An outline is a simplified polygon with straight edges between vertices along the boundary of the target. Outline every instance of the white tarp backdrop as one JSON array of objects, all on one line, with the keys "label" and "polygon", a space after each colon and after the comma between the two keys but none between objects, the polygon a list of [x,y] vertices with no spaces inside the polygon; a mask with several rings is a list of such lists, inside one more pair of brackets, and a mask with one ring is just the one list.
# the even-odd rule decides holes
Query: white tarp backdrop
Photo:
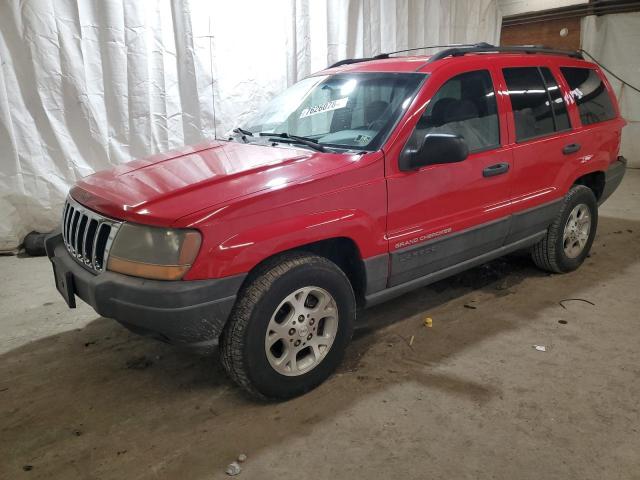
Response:
[{"label": "white tarp backdrop", "polygon": [[30,230],[47,231],[56,227],[67,190],[79,177],[139,157],[220,135],[239,124],[276,93],[292,83],[341,59],[431,44],[484,41],[498,43],[501,18],[495,0],[256,0],[250,1],[172,0],[1,0],[0,19],[0,250],[13,250]]},{"label": "white tarp backdrop", "polygon": [[[599,16],[589,16],[582,19],[581,29],[582,47],[618,76],[635,87],[640,88],[640,12]],[[608,76],[619,102],[622,116],[627,120],[628,124],[623,130],[621,152],[629,161],[629,166],[640,168],[640,94],[609,75]]]}]

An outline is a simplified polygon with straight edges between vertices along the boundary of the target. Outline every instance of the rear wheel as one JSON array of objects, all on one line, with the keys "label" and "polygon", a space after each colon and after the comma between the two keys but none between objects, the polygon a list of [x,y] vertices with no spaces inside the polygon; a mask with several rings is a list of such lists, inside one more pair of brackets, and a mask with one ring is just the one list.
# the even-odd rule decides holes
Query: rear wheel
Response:
[{"label": "rear wheel", "polygon": [[564,273],[577,269],[588,255],[595,236],[598,218],[597,202],[593,191],[587,187],[580,185],[575,185],[569,192],[565,198],[563,205],[554,222],[549,228],[545,237],[532,248],[532,257],[534,262],[539,268],[556,273]]},{"label": "rear wheel", "polygon": [[260,269],[243,289],[221,338],[221,357],[223,365],[233,380],[254,396],[283,399],[303,394],[323,382],[339,365],[352,334],[355,317],[355,298],[348,278],[336,265],[324,258],[307,254],[295,253],[281,256]]}]

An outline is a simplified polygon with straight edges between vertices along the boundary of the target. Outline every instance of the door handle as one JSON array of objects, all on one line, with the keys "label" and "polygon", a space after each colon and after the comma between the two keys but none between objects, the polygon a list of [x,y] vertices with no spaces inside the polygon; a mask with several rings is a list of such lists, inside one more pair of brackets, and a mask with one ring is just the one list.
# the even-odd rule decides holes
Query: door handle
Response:
[{"label": "door handle", "polygon": [[562,151],[565,155],[569,154],[574,153],[580,150],[581,146],[580,144],[574,143],[573,144],[569,144],[563,147]]},{"label": "door handle", "polygon": [[508,172],[510,165],[509,163],[499,163],[487,167],[483,169],[483,177],[489,177],[499,175]]}]

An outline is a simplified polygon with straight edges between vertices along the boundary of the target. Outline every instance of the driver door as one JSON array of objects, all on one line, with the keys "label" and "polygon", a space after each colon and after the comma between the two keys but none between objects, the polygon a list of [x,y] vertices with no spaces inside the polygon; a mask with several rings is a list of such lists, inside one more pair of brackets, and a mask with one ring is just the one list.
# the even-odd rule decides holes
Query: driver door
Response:
[{"label": "driver door", "polygon": [[426,85],[423,98],[430,99],[404,147],[416,149],[428,133],[460,134],[468,144],[470,154],[463,162],[429,165],[413,171],[399,171],[398,157],[402,150],[390,151],[388,169],[388,236],[391,261],[389,283],[391,287],[434,273],[502,247],[509,228],[511,178],[511,151],[506,145],[505,101],[496,96],[495,77],[489,69],[459,72],[447,67],[436,72]]}]

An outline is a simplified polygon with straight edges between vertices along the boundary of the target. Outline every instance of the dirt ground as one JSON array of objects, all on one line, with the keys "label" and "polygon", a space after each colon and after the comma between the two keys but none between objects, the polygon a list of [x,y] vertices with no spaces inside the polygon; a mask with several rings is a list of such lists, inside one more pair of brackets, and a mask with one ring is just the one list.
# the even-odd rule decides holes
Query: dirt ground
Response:
[{"label": "dirt ground", "polygon": [[[214,359],[195,356],[158,342],[133,335],[113,321],[99,317],[85,305],[68,311],[55,290],[47,258],[0,257],[0,479],[226,479],[225,469],[241,452],[248,456],[239,478],[386,479],[640,479],[640,171],[629,171],[620,190],[602,207],[597,237],[591,255],[580,270],[567,275],[549,275],[536,270],[525,255],[514,255],[414,292],[361,314],[365,327],[358,332],[338,373],[314,392],[285,403],[257,403],[248,399],[230,382]],[[431,329],[423,324],[426,316],[433,318]],[[545,345],[546,351],[537,351],[532,345]]]}]

